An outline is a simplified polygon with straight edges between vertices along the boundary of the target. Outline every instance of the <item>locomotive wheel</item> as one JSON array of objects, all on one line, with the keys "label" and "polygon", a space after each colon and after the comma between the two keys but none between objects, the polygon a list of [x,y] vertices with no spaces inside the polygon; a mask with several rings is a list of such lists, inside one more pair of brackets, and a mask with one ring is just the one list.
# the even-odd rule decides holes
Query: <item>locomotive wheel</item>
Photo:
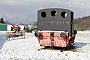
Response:
[{"label": "locomotive wheel", "polygon": [[61,32],[60,35],[60,37],[65,38],[66,36],[67,35],[63,32]]}]

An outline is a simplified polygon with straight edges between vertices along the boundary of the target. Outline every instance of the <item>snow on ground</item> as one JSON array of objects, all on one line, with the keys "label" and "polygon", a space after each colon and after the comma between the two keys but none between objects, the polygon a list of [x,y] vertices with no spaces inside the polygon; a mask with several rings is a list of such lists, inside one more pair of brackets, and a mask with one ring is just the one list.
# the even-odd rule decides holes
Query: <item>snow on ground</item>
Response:
[{"label": "snow on ground", "polygon": [[[0,35],[0,60],[90,60],[90,47],[89,49],[90,45],[90,39],[89,35],[90,37],[90,32],[88,31],[83,31],[85,32],[79,31],[77,35],[76,36],[75,42],[74,45],[75,46],[77,50],[76,52],[70,51],[65,51],[61,52],[60,50],[56,50],[42,49],[41,48],[44,48],[40,46],[39,45],[38,41],[36,37],[34,37],[34,33],[26,33],[26,37],[27,38],[23,39],[20,37],[15,38],[13,41],[12,37],[9,42],[8,40],[7,42],[5,33]],[[39,50],[40,48],[41,50]]]}]

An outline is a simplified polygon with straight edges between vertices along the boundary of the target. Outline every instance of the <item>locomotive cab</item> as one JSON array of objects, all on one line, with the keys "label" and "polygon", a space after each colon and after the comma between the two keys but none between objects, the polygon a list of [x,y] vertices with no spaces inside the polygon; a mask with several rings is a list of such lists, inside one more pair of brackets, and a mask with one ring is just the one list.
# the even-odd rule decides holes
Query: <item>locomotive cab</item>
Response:
[{"label": "locomotive cab", "polygon": [[48,9],[44,9],[38,10],[38,15],[37,30],[39,31],[35,32],[35,35],[38,39],[40,46],[47,46],[62,47],[67,47],[69,45],[73,44],[75,39],[75,37],[77,33],[76,29],[75,31],[74,29],[73,14],[73,12],[69,10],[60,8],[46,8]]}]

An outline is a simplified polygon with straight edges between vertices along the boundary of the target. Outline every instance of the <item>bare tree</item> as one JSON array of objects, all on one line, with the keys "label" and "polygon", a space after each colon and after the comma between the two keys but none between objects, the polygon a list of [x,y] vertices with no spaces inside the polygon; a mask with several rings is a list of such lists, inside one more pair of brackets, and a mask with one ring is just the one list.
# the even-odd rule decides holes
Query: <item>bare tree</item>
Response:
[{"label": "bare tree", "polygon": [[36,28],[37,26],[37,21],[32,23],[32,27],[30,28]]}]

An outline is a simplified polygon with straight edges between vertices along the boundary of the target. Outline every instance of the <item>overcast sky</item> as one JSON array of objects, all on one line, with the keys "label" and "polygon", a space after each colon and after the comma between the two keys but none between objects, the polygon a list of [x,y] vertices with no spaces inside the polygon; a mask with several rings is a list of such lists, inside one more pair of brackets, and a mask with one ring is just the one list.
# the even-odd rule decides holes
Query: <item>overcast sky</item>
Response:
[{"label": "overcast sky", "polygon": [[5,20],[8,20],[12,23],[23,23],[27,24],[33,22],[33,21],[37,21],[37,12],[39,9],[48,8],[63,8],[71,10],[74,12],[74,18],[76,18],[90,15],[90,0],[0,0],[0,19],[1,17]]}]

